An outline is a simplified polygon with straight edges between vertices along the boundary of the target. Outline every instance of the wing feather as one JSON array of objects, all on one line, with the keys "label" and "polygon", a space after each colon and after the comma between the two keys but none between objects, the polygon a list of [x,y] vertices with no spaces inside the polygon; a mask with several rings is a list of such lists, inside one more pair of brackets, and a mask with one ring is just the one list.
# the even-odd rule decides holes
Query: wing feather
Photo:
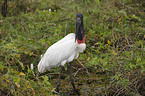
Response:
[{"label": "wing feather", "polygon": [[60,64],[64,65],[67,61],[72,61],[76,56],[77,55],[79,54],[77,53],[76,52],[77,43],[75,43],[75,34],[73,33],[71,33],[69,34],[59,41],[54,44],[48,48],[46,52],[40,61],[38,65],[38,71],[42,73],[49,69],[60,65]]}]

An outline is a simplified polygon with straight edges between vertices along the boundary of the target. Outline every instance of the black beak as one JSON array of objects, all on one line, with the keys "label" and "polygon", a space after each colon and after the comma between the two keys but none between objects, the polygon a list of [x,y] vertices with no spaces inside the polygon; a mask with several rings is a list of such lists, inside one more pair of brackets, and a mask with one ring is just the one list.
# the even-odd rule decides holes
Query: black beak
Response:
[{"label": "black beak", "polygon": [[83,22],[83,15],[80,13],[79,12],[76,16],[76,39],[77,39],[79,43],[84,42],[83,40],[84,36]]},{"label": "black beak", "polygon": [[78,36],[78,32],[81,24],[81,18],[78,17],[76,21],[76,35],[75,42],[77,37]]},{"label": "black beak", "polygon": [[78,17],[76,21],[76,28],[77,30],[76,31],[78,32],[81,24],[82,22],[81,18]]}]

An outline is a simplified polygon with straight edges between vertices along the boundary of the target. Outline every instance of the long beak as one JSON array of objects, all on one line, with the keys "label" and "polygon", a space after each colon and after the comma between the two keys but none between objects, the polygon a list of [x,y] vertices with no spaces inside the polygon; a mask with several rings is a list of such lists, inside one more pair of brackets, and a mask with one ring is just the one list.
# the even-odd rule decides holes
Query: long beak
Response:
[{"label": "long beak", "polygon": [[82,21],[81,20],[80,18],[77,18],[76,23],[76,27],[77,31],[76,29],[77,33],[79,29]]},{"label": "long beak", "polygon": [[[77,18],[76,23],[76,36],[77,36],[81,23],[81,19],[79,18]],[[76,37],[75,40],[76,42]]]},{"label": "long beak", "polygon": [[76,23],[79,24],[81,24],[81,19],[79,18],[78,17]]}]

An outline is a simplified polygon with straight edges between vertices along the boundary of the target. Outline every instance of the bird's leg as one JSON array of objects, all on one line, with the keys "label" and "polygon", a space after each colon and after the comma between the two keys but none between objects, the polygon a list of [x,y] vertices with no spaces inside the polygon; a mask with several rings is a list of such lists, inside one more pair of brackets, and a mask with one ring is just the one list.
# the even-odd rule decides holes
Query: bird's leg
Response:
[{"label": "bird's leg", "polygon": [[71,62],[70,65],[70,80],[72,85],[75,91],[75,86],[73,77],[72,76],[72,71]]},{"label": "bird's leg", "polygon": [[56,91],[59,92],[60,82],[61,74],[63,67],[62,65],[60,69],[59,77],[57,81],[57,84]]},{"label": "bird's leg", "polygon": [[80,96],[80,92],[79,94],[78,90],[76,90],[73,77],[72,76],[72,71],[71,62],[70,64],[70,80],[75,92],[76,92],[78,96]]}]

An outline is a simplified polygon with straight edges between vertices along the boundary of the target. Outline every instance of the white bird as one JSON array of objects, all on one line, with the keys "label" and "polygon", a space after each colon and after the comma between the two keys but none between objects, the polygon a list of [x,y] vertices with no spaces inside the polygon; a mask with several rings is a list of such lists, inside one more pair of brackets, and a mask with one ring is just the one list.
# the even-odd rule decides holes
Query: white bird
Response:
[{"label": "white bird", "polygon": [[[38,65],[38,70],[41,74],[42,73],[48,70],[49,72],[50,68],[56,67],[60,65],[61,65],[59,77],[57,82],[57,86],[56,91],[59,92],[60,80],[61,72],[63,67],[66,62],[70,62],[74,59],[78,58],[79,54],[79,52],[83,52],[85,49],[86,48],[85,39],[83,24],[83,15],[80,13],[79,12],[76,16],[76,35],[75,33],[71,33],[66,36],[60,40],[49,47],[44,55],[41,59]],[[75,89],[74,81],[72,77],[71,66],[71,62],[70,64],[70,79],[74,89]]]}]

